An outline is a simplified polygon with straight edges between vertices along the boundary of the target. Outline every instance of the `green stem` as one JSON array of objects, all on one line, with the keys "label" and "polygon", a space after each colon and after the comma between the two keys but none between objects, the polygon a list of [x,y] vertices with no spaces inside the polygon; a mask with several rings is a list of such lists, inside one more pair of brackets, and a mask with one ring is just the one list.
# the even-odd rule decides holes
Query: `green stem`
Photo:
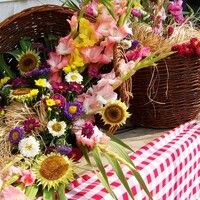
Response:
[{"label": "green stem", "polygon": [[106,154],[113,158],[117,160],[121,163],[127,166],[128,168],[129,166],[129,169],[136,171],[138,170],[134,167],[134,166],[129,163],[124,159],[117,154],[108,150],[105,145],[103,145],[99,144],[98,146],[102,153],[105,154]]}]

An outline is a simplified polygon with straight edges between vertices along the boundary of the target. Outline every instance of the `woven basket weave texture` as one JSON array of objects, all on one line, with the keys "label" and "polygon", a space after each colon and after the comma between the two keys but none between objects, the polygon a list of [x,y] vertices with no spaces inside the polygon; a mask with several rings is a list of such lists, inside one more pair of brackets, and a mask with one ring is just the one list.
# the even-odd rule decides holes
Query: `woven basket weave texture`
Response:
[{"label": "woven basket weave texture", "polygon": [[173,128],[185,122],[192,120],[196,118],[200,112],[200,59],[197,57],[185,58],[187,57],[180,57],[175,54],[160,61],[159,60],[157,67],[153,67],[142,69],[137,72],[133,78],[132,87],[133,94],[134,98],[130,102],[130,111],[132,115],[130,122],[131,123],[137,126],[140,126],[152,128]]}]

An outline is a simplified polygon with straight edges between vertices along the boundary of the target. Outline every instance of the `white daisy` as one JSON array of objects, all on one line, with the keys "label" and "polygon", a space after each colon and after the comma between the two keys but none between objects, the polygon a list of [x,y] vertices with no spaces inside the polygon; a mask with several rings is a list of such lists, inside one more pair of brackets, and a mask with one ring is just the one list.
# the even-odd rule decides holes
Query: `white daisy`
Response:
[{"label": "white daisy", "polygon": [[57,137],[62,136],[60,135],[64,135],[66,127],[66,123],[64,121],[60,121],[60,122],[55,119],[52,119],[54,120],[48,122],[47,127],[49,131],[52,135],[52,136]]},{"label": "white daisy", "polygon": [[83,80],[83,76],[77,72],[70,72],[65,76],[65,80],[68,82],[74,82],[81,83]]},{"label": "white daisy", "polygon": [[21,154],[27,157],[33,157],[37,155],[39,151],[40,147],[39,141],[36,140],[33,136],[29,136],[29,137],[22,139],[19,143],[18,147]]}]

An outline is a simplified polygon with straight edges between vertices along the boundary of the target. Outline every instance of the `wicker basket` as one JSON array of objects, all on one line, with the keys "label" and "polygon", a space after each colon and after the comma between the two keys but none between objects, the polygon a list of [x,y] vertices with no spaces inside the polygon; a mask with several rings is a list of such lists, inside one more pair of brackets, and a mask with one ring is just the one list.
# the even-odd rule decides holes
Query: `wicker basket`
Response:
[{"label": "wicker basket", "polygon": [[[67,35],[70,31],[70,26],[66,19],[71,19],[72,15],[78,10],[74,10],[67,7],[47,4],[48,5],[37,6],[26,9],[18,13],[11,16],[0,23],[0,53],[2,53],[14,50],[17,46],[21,38],[25,36],[30,37],[36,41],[40,38],[47,34],[53,33],[54,34],[62,37]],[[129,99],[130,94],[131,96],[131,89],[130,85],[131,81],[129,80],[122,84],[118,89],[118,93],[122,100],[128,105]],[[102,67],[105,73],[113,68],[117,71],[118,65],[115,65],[115,61],[107,66]],[[114,55],[118,54],[120,46],[119,44],[115,44],[115,51]],[[117,130],[118,127],[114,127],[111,129],[106,126],[109,131],[113,133]],[[86,18],[91,21],[94,21],[94,18],[89,15],[85,15]],[[11,66],[13,61],[11,58],[9,61]]]},{"label": "wicker basket", "polygon": [[135,74],[132,81],[133,87],[132,89],[134,98],[130,102],[130,112],[132,113],[132,117],[129,122],[138,126],[153,128],[173,128],[187,121],[195,119],[198,115],[200,111],[200,59],[197,57],[185,58],[187,57],[179,57],[175,54],[171,56],[158,62],[157,67],[153,67],[142,69]]},{"label": "wicker basket", "polygon": [[[50,5],[46,4],[48,5],[37,6],[26,9],[18,13],[11,16],[0,23],[0,53],[7,52],[5,51],[13,50],[18,43],[21,37],[25,36],[30,37],[37,40],[38,38],[50,33],[54,33],[55,35],[62,36],[66,36],[70,30],[69,24],[65,19],[70,19],[76,10],[70,9],[69,8],[55,5]],[[86,16],[90,21],[94,19],[88,15]]]}]

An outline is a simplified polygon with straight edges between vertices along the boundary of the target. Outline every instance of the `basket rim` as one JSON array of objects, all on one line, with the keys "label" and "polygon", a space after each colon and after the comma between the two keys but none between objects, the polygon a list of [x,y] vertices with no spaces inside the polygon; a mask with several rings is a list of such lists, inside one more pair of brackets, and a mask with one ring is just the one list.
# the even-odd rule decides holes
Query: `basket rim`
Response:
[{"label": "basket rim", "polygon": [[[64,13],[74,14],[74,12],[78,12],[79,10],[74,8],[70,8],[66,6],[57,5],[51,4],[42,4],[44,5],[34,6],[30,7],[22,10],[21,11],[14,14],[8,17],[2,21],[0,23],[0,30],[3,27],[8,25],[19,18],[23,18],[26,17],[26,16],[36,12],[46,12],[55,11],[59,12]],[[88,17],[92,19],[94,18],[91,15],[87,14],[87,18]]]}]

